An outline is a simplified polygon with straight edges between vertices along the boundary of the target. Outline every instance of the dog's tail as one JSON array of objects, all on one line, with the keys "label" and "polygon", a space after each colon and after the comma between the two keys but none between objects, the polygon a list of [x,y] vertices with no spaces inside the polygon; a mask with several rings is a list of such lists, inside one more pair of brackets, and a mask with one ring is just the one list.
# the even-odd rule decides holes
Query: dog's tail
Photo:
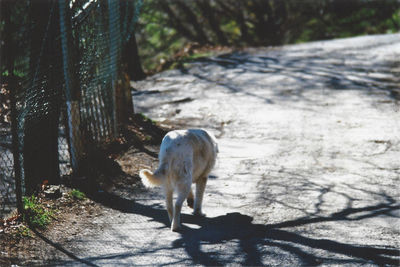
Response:
[{"label": "dog's tail", "polygon": [[163,184],[166,177],[167,165],[165,164],[161,164],[157,170],[153,173],[150,170],[144,169],[140,171],[139,175],[143,184],[147,187],[154,187],[159,186]]}]

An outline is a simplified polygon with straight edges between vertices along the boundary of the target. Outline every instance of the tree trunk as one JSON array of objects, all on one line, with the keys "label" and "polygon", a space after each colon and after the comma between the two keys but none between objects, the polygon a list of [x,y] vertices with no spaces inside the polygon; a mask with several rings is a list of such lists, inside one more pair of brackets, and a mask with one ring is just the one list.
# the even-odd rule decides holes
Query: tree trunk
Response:
[{"label": "tree trunk", "polygon": [[189,40],[192,41],[198,41],[197,37],[195,36],[191,30],[186,28],[183,24],[185,23],[179,19],[177,15],[170,7],[168,2],[164,0],[158,1],[158,3],[159,4],[166,14],[167,12],[169,24],[173,26],[177,31]]},{"label": "tree trunk", "polygon": [[254,42],[250,36],[248,30],[248,26],[246,25],[246,21],[243,12],[243,3],[240,1],[233,1],[219,0],[215,2],[219,5],[220,9],[229,14],[235,19],[238,24],[241,34],[241,40],[238,42],[241,44],[253,44]]},{"label": "tree trunk", "polygon": [[142,80],[146,78],[146,75],[143,70],[142,67],[139,55],[138,50],[136,39],[134,33],[132,33],[128,41],[125,45],[123,49],[122,56],[122,60],[125,61],[126,69],[127,74],[128,74],[130,79],[136,81]]},{"label": "tree trunk", "polygon": [[129,118],[132,117],[134,112],[131,92],[130,87],[130,81],[129,76],[124,73],[122,73],[119,78],[116,87],[116,105],[117,119],[119,126],[121,126],[129,122]]},{"label": "tree trunk", "polygon": [[202,27],[197,19],[196,14],[182,1],[175,1],[180,10],[181,10],[186,18],[186,22],[187,20],[192,26],[195,31],[195,35],[197,40],[200,44],[206,44],[210,43],[207,37],[205,32],[203,31],[203,27]]},{"label": "tree trunk", "polygon": [[226,45],[229,43],[228,42],[224,34],[220,28],[219,23],[215,16],[215,13],[210,4],[210,0],[202,0],[196,2],[199,7],[204,15],[207,19],[210,26],[210,27],[215,34],[217,39],[218,44],[222,45]]},{"label": "tree trunk", "polygon": [[17,85],[16,78],[14,75],[14,58],[16,54],[15,45],[12,39],[12,34],[16,32],[13,23],[11,22],[12,2],[10,1],[5,1],[0,3],[1,7],[1,16],[4,21],[4,33],[3,40],[4,42],[1,53],[1,58],[9,74],[8,79],[8,87],[10,91],[11,122],[12,144],[12,149],[14,165],[14,170],[15,186],[17,210],[19,214],[23,214],[22,191],[22,178],[20,160],[19,145],[20,145],[18,133],[18,126],[16,104]]},{"label": "tree trunk", "polygon": [[56,40],[58,24],[57,17],[57,6],[54,1],[31,1],[30,14],[32,23],[31,42],[31,56],[30,61],[32,86],[26,91],[26,111],[24,127],[24,134],[23,161],[26,192],[29,195],[35,192],[38,187],[46,180],[51,184],[58,184],[60,175],[58,155],[58,126],[60,110],[59,106],[61,85],[57,88],[56,84],[59,80],[56,61],[59,56],[56,53]]}]

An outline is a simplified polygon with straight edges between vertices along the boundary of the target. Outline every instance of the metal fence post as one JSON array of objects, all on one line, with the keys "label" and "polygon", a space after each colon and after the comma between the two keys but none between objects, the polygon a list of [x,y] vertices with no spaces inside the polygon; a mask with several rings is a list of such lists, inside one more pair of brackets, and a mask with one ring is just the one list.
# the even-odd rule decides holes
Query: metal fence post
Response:
[{"label": "metal fence post", "polygon": [[71,163],[73,171],[77,172],[79,168],[79,161],[81,160],[83,153],[83,141],[80,129],[80,120],[79,99],[80,93],[79,88],[79,84],[75,68],[76,58],[73,50],[72,29],[71,17],[69,13],[68,1],[60,0],[58,2],[59,6],[61,42],[63,61],[63,68],[65,83],[66,109],[67,109],[67,125],[70,148]]},{"label": "metal fence post", "polygon": [[117,64],[120,53],[120,29],[119,12],[118,14],[119,9],[118,7],[119,1],[113,0],[108,0],[109,29],[110,45],[109,55],[110,61],[110,69],[112,82],[112,86],[113,110],[113,125],[114,137],[118,137],[118,129],[117,102],[117,96],[116,92],[117,88],[118,72],[118,66]]}]

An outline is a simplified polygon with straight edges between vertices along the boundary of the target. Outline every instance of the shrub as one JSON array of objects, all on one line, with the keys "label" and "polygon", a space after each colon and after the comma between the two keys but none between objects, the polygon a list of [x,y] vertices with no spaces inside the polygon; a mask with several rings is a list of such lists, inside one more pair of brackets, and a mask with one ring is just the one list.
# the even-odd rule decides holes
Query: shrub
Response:
[{"label": "shrub", "polygon": [[70,192],[70,196],[73,198],[80,200],[82,200],[86,198],[86,195],[82,192],[76,189],[74,189]]},{"label": "shrub", "polygon": [[23,215],[23,219],[30,225],[35,228],[39,228],[44,229],[51,221],[52,216],[52,212],[43,206],[43,205],[36,196],[32,195],[31,197],[25,197],[23,198],[24,208],[25,211]]}]

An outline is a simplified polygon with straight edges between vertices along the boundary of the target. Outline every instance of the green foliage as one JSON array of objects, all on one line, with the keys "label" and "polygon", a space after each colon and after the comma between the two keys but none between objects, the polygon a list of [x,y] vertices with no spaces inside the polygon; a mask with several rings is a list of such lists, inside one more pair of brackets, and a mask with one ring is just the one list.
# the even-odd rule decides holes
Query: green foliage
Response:
[{"label": "green foliage", "polygon": [[239,41],[241,33],[239,26],[236,21],[232,20],[228,20],[227,22],[222,24],[221,26],[221,30],[226,34],[227,38],[233,42]]},{"label": "green foliage", "polygon": [[[26,74],[23,72],[19,70],[14,70],[13,73],[14,76],[21,78],[25,77]],[[1,74],[2,76],[6,77],[10,75],[10,74],[8,70],[4,70]]]},{"label": "green foliage", "polygon": [[[269,46],[345,37],[367,34],[394,33],[400,31],[400,3],[396,0],[309,0],[305,1],[291,0],[200,0],[193,1],[178,0],[144,0],[138,22],[135,28],[139,51],[144,69],[149,71],[156,69],[164,62],[173,60],[188,43],[196,42],[202,45],[239,47],[244,46]],[[7,51],[3,57],[13,56],[15,69],[19,70],[15,75],[19,77],[26,77],[29,66],[30,29],[31,25],[28,14],[30,1],[17,1],[12,4],[8,25],[5,24],[5,15],[0,21],[0,36],[4,33],[7,27],[12,34],[6,38],[12,42],[13,51]],[[0,70],[1,75],[7,76],[6,66],[1,63]],[[169,67],[179,66],[179,64],[173,64]],[[82,44],[86,41],[81,40]]]},{"label": "green foliage", "polygon": [[53,214],[50,210],[44,207],[44,206],[39,200],[36,196],[32,195],[31,197],[23,197],[23,203],[25,212],[24,212],[23,216],[23,220],[29,223],[32,227],[44,229],[51,222]]},{"label": "green foliage", "polygon": [[17,234],[16,232],[17,237],[33,237],[32,232],[29,228],[24,225],[22,225],[18,227]]},{"label": "green foliage", "polygon": [[[25,78],[26,74],[23,70],[28,69],[29,55],[28,46],[29,48],[29,30],[31,26],[29,22],[29,12],[28,12],[30,1],[2,1],[1,8],[5,8],[6,5],[11,5],[11,9],[7,12],[2,13],[0,17],[0,36],[2,36],[2,41],[0,44],[0,49],[4,49],[6,41],[11,43],[11,51],[5,51],[0,60],[0,72],[4,77],[7,71],[5,63],[8,57],[12,56],[14,67],[14,75]],[[10,36],[5,36],[6,30],[6,26],[9,27],[9,31],[11,32]],[[6,24],[6,17],[9,18],[7,26]]]},{"label": "green foliage", "polygon": [[201,58],[208,57],[212,56],[213,54],[213,52],[208,52],[209,51],[205,52],[202,52],[194,53],[190,55],[189,55],[182,60],[186,61],[190,61]]},{"label": "green foliage", "polygon": [[[346,37],[368,34],[391,33],[400,31],[400,2],[393,0],[354,0],[344,1],[338,0],[326,1],[312,0],[304,1],[292,0],[278,1],[256,0],[214,0],[191,1],[175,0],[148,0],[144,3],[136,32],[138,37],[138,45],[140,54],[145,69],[150,70],[158,67],[161,62],[169,61],[190,42],[196,42],[201,45],[256,46],[278,45]],[[207,12],[204,8],[204,2],[208,4]],[[169,67],[179,66],[179,64],[173,64]],[[227,40],[224,44],[222,40]]]},{"label": "green foliage", "polygon": [[151,123],[151,124],[155,125],[157,124],[156,121],[153,120],[142,113],[138,113],[137,115],[141,118],[142,121]]},{"label": "green foliage", "polygon": [[86,198],[86,197],[85,193],[82,192],[76,189],[72,189],[74,190],[70,191],[69,195],[73,198],[78,200],[82,200]]}]

